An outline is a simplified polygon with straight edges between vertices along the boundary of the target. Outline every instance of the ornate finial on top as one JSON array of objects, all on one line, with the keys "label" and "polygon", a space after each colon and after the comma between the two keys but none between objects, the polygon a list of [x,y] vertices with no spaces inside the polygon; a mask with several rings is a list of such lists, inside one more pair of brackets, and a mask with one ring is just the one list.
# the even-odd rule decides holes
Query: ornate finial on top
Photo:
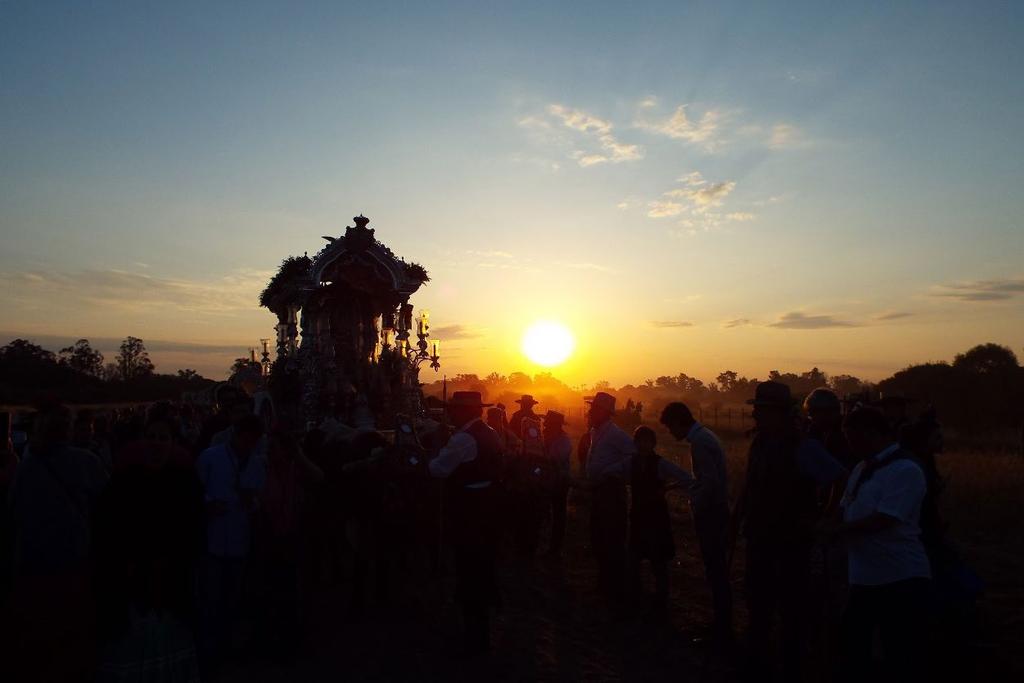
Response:
[{"label": "ornate finial on top", "polygon": [[371,245],[374,241],[374,230],[366,227],[370,220],[361,214],[353,219],[355,223],[355,227],[346,227],[345,239],[346,248],[352,251],[362,251]]}]

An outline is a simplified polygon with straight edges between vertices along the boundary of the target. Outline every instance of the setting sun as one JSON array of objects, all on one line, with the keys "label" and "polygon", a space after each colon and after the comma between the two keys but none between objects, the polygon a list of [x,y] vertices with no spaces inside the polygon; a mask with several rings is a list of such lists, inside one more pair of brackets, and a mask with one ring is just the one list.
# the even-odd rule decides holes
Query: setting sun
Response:
[{"label": "setting sun", "polygon": [[534,323],[525,331],[522,342],[522,350],[525,356],[533,362],[543,366],[550,367],[558,365],[566,361],[571,355],[575,346],[575,340],[570,330],[561,323],[549,321],[539,321]]}]

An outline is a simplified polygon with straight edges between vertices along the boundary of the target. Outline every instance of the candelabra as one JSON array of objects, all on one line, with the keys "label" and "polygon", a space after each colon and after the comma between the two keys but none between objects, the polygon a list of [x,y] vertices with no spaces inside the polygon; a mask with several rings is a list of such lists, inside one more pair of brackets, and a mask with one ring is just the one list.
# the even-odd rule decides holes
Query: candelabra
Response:
[{"label": "candelabra", "polygon": [[383,349],[390,349],[393,345],[399,355],[409,363],[410,368],[417,370],[424,363],[429,361],[430,367],[436,372],[440,369],[439,339],[429,339],[429,312],[422,311],[416,321],[416,330],[417,341],[414,345],[410,340],[410,329],[412,325],[412,305],[404,304],[398,314],[397,329],[394,313],[385,315],[382,322],[381,343]]}]

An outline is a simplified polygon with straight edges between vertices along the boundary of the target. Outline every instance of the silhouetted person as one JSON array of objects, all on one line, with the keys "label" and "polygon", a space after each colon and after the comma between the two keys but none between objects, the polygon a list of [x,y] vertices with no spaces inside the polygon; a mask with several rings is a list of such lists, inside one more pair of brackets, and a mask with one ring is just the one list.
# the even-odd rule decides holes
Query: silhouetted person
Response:
[{"label": "silhouetted person", "polygon": [[448,414],[455,431],[436,457],[428,463],[431,476],[448,480],[444,497],[449,507],[450,537],[455,557],[457,597],[462,606],[464,621],[466,655],[471,656],[485,653],[490,647],[490,626],[489,609],[497,600],[497,591],[494,568],[498,528],[499,509],[498,484],[502,471],[501,448],[497,434],[481,420],[483,405],[480,392],[460,391],[454,393],[448,403]]},{"label": "silhouetted person", "polygon": [[[819,538],[819,542],[813,551],[820,561],[812,562],[813,568],[810,587],[813,609],[808,613],[811,643],[816,642],[822,651],[821,666],[824,671],[835,672],[840,661],[842,617],[848,591],[847,570],[848,561],[844,545]],[[805,398],[803,405],[807,418],[805,425],[806,438],[817,442],[849,472],[860,461],[850,447],[842,430],[842,405],[838,396],[828,388],[822,387],[814,390]],[[819,502],[824,518],[835,515],[846,482],[838,479],[831,488],[819,492]]]},{"label": "silhouetted person", "polygon": [[566,513],[568,493],[570,487],[572,442],[564,430],[565,416],[555,411],[548,411],[544,416],[543,433],[545,456],[552,478],[548,498],[550,502],[551,520],[551,534],[548,555],[554,557],[560,555],[566,528]]},{"label": "silhouetted person", "polygon": [[492,428],[498,435],[502,445],[506,458],[516,454],[521,450],[521,441],[518,435],[510,428],[508,420],[504,410],[498,407],[489,407],[486,412],[486,419],[488,426]]},{"label": "silhouetted person", "polygon": [[533,411],[533,407],[539,404],[531,395],[523,395],[516,402],[521,407],[509,418],[509,428],[517,435],[522,436],[521,430],[523,418],[528,418],[540,420],[540,417]]},{"label": "silhouetted person", "polygon": [[627,503],[626,482],[630,475],[631,460],[637,450],[632,438],[612,421],[615,411],[615,397],[599,391],[591,400],[589,414],[591,440],[586,460],[586,487],[592,492],[590,530],[591,542],[598,564],[600,584],[614,616],[622,615],[625,574],[628,507]]},{"label": "silhouetted person", "polygon": [[853,450],[863,460],[852,472],[842,501],[843,521],[834,531],[835,537],[846,540],[848,547],[850,593],[845,622],[844,670],[851,681],[878,680],[872,673],[872,655],[875,631],[881,635],[883,662],[881,673],[884,680],[905,681],[921,679],[927,672],[922,646],[931,572],[919,525],[921,506],[927,491],[926,475],[911,453],[900,449],[883,414],[875,409],[863,408],[850,413],[843,428]]},{"label": "silhouetted person", "polygon": [[719,640],[730,641],[733,635],[732,595],[728,557],[729,509],[726,458],[720,441],[712,431],[697,421],[684,403],[672,402],[663,410],[660,421],[670,432],[676,440],[686,440],[690,443],[691,464],[695,481],[690,488],[691,508],[706,575],[712,594],[714,613],[713,633]]},{"label": "silhouetted person", "polygon": [[205,665],[216,666],[229,646],[242,591],[245,563],[251,548],[252,515],[256,509],[256,500],[264,486],[266,478],[266,462],[258,451],[263,437],[263,425],[260,417],[249,415],[234,423],[229,441],[210,447],[201,454],[196,464],[197,471],[203,486],[207,518],[207,549],[200,578],[201,616],[201,651]]},{"label": "silhouetted person", "polygon": [[902,428],[910,422],[908,414],[908,408],[909,400],[903,395],[889,393],[883,396],[873,403],[872,406],[881,411],[889,425],[890,431],[894,436],[898,437]]},{"label": "silhouetted person", "polygon": [[842,432],[842,409],[840,400],[834,392],[826,388],[818,388],[811,392],[804,401],[803,406],[808,418],[807,436],[820,442],[836,460],[848,470],[852,469],[858,462]]},{"label": "silhouetted person", "polygon": [[282,656],[288,656],[300,640],[299,600],[299,562],[302,555],[300,525],[305,519],[306,490],[323,483],[324,473],[305,456],[292,434],[282,428],[277,428],[269,436],[266,483],[260,501],[257,527],[259,538],[257,549],[265,583],[260,616],[268,643],[276,646]]},{"label": "silhouetted person", "polygon": [[141,680],[192,681],[199,677],[194,631],[194,568],[202,550],[200,542],[205,530],[202,488],[188,452],[175,443],[176,420],[167,412],[153,411],[145,430],[146,438],[119,450],[110,483],[98,506],[96,530],[97,582],[101,604],[100,623],[105,640],[98,679],[102,681],[122,681],[127,673]]},{"label": "silhouetted person", "polygon": [[92,665],[94,631],[92,593],[90,582],[93,537],[92,530],[96,503],[107,481],[107,476],[95,454],[70,446],[72,423],[70,411],[63,406],[53,403],[43,406],[37,415],[28,454],[18,464],[8,501],[14,535],[13,570],[13,594],[10,609],[13,640],[4,643],[11,657],[4,664],[17,672],[15,679],[49,681],[83,679]]},{"label": "silhouetted person", "polygon": [[746,596],[748,604],[751,675],[771,675],[775,658],[771,648],[773,624],[777,615],[781,626],[782,678],[788,681],[801,681],[801,661],[804,655],[808,587],[810,579],[810,553],[819,516],[818,487],[830,486],[845,475],[845,471],[817,441],[804,439],[797,427],[793,402],[788,385],[768,380],[758,384],[752,404],[757,433],[749,449],[746,482],[737,504],[734,525],[742,524],[746,542]]},{"label": "silhouetted person", "polygon": [[504,482],[507,493],[508,509],[507,517],[516,550],[521,559],[532,560],[539,544],[540,529],[543,517],[548,508],[551,479],[545,456],[541,425],[538,419],[526,416],[520,423],[520,446],[517,452],[505,454],[505,475]]},{"label": "silhouetted person", "polygon": [[659,456],[656,451],[656,435],[650,428],[641,426],[634,431],[633,440],[637,451],[630,463],[631,502],[629,544],[631,567],[631,578],[638,595],[641,584],[640,577],[640,562],[647,560],[656,579],[656,589],[652,612],[657,619],[666,618],[669,589],[668,563],[675,557],[675,547],[665,493],[673,488],[688,487],[693,481],[693,476],[673,463]]}]

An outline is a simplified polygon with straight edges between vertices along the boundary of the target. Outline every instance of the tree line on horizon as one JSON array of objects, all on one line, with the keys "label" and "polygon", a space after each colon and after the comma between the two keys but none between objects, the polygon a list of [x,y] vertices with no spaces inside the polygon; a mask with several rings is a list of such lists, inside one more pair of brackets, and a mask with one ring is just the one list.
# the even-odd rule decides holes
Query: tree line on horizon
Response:
[{"label": "tree line on horizon", "polygon": [[49,395],[71,403],[90,403],[177,400],[183,393],[201,390],[215,383],[192,369],[181,369],[172,374],[158,374],[142,339],[129,335],[122,342],[116,355],[110,362],[84,338],[54,353],[26,339],[16,339],[0,348],[0,404],[27,405]]},{"label": "tree line on horizon", "polygon": [[[1011,348],[986,342],[957,355],[949,362],[930,362],[911,365],[874,384],[848,374],[830,374],[816,367],[803,372],[770,371],[765,378],[788,384],[798,401],[818,387],[826,386],[842,397],[904,396],[910,403],[912,412],[934,405],[944,423],[969,435],[1001,430],[1020,430],[1024,417],[1024,371]],[[83,338],[55,353],[25,339],[16,339],[0,348],[0,404],[26,405],[48,395],[73,403],[125,402],[180,399],[184,393],[199,391],[216,383],[191,369],[179,369],[173,374],[158,374],[142,339],[128,335],[110,361]],[[459,374],[447,380],[449,393],[458,390],[479,391],[490,402],[500,402],[512,409],[521,394],[533,394],[543,409],[569,409],[582,406],[584,397],[603,390],[616,396],[623,407],[629,402],[643,405],[646,418],[651,419],[670,401],[683,400],[695,407],[710,409],[743,407],[761,378],[744,376],[726,369],[708,383],[682,372],[615,387],[605,380],[583,387],[570,387],[548,371],[532,375],[518,371],[505,376],[495,371],[483,377],[473,374]],[[425,394],[440,397],[443,388],[440,380],[424,385]],[[231,368],[232,374],[253,364],[249,359],[237,358]]]},{"label": "tree line on horizon", "polygon": [[[467,390],[480,392],[488,402],[502,403],[512,411],[516,399],[523,394],[532,394],[541,404],[541,409],[571,409],[582,405],[585,397],[602,390],[616,396],[622,408],[629,402],[643,404],[645,419],[654,419],[669,402],[683,400],[693,408],[716,409],[745,407],[760,380],[775,380],[789,385],[796,399],[801,400],[817,387],[828,387],[842,399],[871,401],[883,396],[900,396],[908,401],[911,414],[930,406],[935,407],[944,423],[963,433],[974,435],[993,430],[1020,430],[1024,417],[1024,371],[1011,348],[987,342],[956,355],[951,362],[933,362],[911,365],[878,382],[870,382],[849,374],[830,374],[816,367],[803,372],[770,371],[765,378],[747,377],[731,370],[724,370],[708,383],[682,372],[649,379],[639,384],[628,384],[615,388],[606,380],[582,387],[570,387],[547,371],[531,376],[520,371],[505,375],[495,372],[483,377],[473,374],[459,374],[447,379],[447,392]],[[428,395],[441,397],[444,382],[438,380],[423,386]]]}]

